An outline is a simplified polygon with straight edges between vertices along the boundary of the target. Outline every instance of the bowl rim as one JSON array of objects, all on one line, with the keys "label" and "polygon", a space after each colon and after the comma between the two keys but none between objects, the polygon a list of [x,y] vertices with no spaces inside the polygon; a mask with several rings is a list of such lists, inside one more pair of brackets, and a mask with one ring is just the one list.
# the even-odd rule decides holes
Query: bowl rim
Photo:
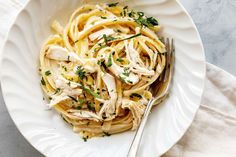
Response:
[{"label": "bowl rim", "polygon": [[[203,68],[204,68],[202,72],[204,80],[201,85],[202,85],[201,90],[201,94],[198,105],[196,103],[197,107],[196,110],[195,110],[191,119],[186,128],[181,133],[181,134],[176,140],[173,144],[166,148],[167,149],[162,151],[160,155],[163,155],[175,145],[177,144],[179,140],[183,137],[189,128],[192,124],[199,109],[203,95],[204,91],[206,74],[206,58],[205,51],[201,37],[199,32],[193,20],[188,12],[184,7],[179,0],[173,0],[176,1],[177,5],[179,5],[183,11],[187,16],[195,30],[197,35],[198,40],[199,38],[199,43],[202,50],[202,58],[204,62],[203,64]],[[10,117],[12,120],[17,129],[27,142],[32,146],[39,152],[43,155],[46,155],[46,153],[44,152],[35,145],[23,132],[19,127],[19,126],[15,120],[12,115],[12,112],[10,112],[9,107],[6,102],[6,96],[2,84],[2,72],[0,72],[0,90],[2,91],[2,95],[3,101],[6,107],[8,114],[9,112]],[[9,35],[13,27],[21,12],[25,10],[29,5],[32,1],[28,0],[25,4],[23,4],[21,9],[17,12],[17,14],[14,18],[13,22],[10,24],[9,29],[3,41],[4,44],[0,50],[0,66],[1,68],[3,57],[3,53],[2,53],[6,46],[6,44],[8,41]]]}]

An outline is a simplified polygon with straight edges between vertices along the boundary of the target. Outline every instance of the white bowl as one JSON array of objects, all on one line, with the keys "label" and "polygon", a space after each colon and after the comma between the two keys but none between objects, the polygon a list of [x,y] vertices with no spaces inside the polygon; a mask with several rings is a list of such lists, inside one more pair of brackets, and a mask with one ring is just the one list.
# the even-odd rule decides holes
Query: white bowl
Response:
[{"label": "white bowl", "polygon": [[[65,157],[78,157],[99,156],[103,157],[118,156],[116,157],[126,156],[127,151],[134,132],[127,132],[102,138],[94,138],[85,142],[77,134],[73,133],[71,129],[60,117],[55,111],[45,109],[45,104],[40,86],[40,76],[38,75],[39,51],[44,40],[51,34],[50,27],[51,22],[56,19],[65,24],[66,20],[76,7],[82,4],[80,0],[31,0],[18,15],[10,31],[2,53],[1,68],[1,80],[4,99],[9,112],[16,125],[25,138],[37,149],[46,156]],[[164,153],[180,139],[190,125],[199,106],[203,91],[205,72],[205,60],[203,46],[197,30],[192,20],[178,1],[172,0],[129,0],[126,4],[137,10],[144,11],[147,15],[157,17],[160,23],[163,27],[163,36],[174,38],[176,47],[176,59],[174,81],[172,91],[168,99],[161,105],[154,108],[152,112],[146,127],[138,156],[143,157],[151,157],[158,156]]]}]

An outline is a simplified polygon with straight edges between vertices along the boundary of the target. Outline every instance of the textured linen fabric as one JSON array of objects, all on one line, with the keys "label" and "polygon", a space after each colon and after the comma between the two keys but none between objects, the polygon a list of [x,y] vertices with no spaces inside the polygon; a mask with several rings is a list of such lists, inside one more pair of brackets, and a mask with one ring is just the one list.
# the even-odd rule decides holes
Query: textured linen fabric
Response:
[{"label": "textured linen fabric", "polygon": [[205,88],[200,108],[199,109],[191,126],[179,142],[168,151],[163,157],[231,157],[236,156],[236,78],[232,76],[232,75],[213,65],[208,63],[207,66]]},{"label": "textured linen fabric", "polygon": [[[205,87],[204,93],[202,99],[201,105],[191,126],[181,140],[166,153],[163,157],[231,157],[236,156],[236,78],[221,69],[211,64],[207,64],[207,69]],[[0,143],[7,143],[0,147],[0,154],[7,157],[12,155],[12,151],[17,153],[19,157],[34,156],[42,156],[38,152],[33,150],[29,144],[23,141],[23,137],[19,138],[20,134],[16,134],[15,128],[13,124],[9,119],[9,115],[4,113],[6,112],[2,99],[0,109],[2,117],[0,120],[1,127],[0,132],[0,136],[3,135],[9,134],[9,136],[0,137],[2,142]],[[17,14],[28,0],[0,0],[0,49],[1,49],[10,26],[14,20]],[[9,132],[9,127],[13,128]]]}]

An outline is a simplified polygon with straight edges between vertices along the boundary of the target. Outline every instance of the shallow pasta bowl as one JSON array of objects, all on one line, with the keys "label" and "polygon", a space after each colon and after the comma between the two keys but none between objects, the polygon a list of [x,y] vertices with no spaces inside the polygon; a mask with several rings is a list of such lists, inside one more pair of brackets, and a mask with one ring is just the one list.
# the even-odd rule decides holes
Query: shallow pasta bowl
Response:
[{"label": "shallow pasta bowl", "polygon": [[[79,135],[73,133],[69,125],[67,125],[55,111],[46,109],[42,91],[40,87],[40,77],[38,73],[39,53],[40,48],[44,40],[51,34],[50,27],[53,20],[58,20],[63,24],[65,24],[73,10],[82,4],[90,2],[97,2],[94,0],[89,1],[67,0],[31,0],[22,10],[17,17],[9,32],[3,51],[1,59],[1,82],[4,100],[11,116],[16,125],[25,138],[37,149],[43,154],[47,156],[64,157],[76,157],[99,156],[106,157],[115,156],[120,157],[126,155],[134,133],[130,131],[102,138],[94,138],[84,142]],[[150,157],[162,155],[181,138],[193,120],[195,114],[200,104],[204,84],[205,72],[205,61],[204,52],[201,40],[194,24],[184,8],[175,0],[130,0],[121,2],[136,10],[143,11],[148,15],[158,18],[160,23],[163,28],[161,33],[165,37],[174,38],[175,42],[176,52],[175,72],[173,78],[173,86],[170,94],[166,101],[153,109],[146,127],[138,156],[142,157],[146,156]],[[112,1],[104,1],[103,2],[109,3]]]}]

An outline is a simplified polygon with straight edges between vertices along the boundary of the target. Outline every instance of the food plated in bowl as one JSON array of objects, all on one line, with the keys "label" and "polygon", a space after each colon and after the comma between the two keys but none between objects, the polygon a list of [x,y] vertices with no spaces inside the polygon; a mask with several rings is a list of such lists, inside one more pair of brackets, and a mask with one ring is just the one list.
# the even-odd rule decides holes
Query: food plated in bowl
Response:
[{"label": "food plated in bowl", "polygon": [[[3,50],[1,61],[1,83],[5,102],[11,116],[16,125],[28,141],[36,148],[46,156],[126,156],[133,135],[133,131],[127,131],[123,133],[113,135],[108,138],[92,138],[85,143],[78,134],[71,131],[71,126],[63,121],[58,113],[53,110],[48,110],[44,107],[50,102],[42,99],[44,96],[39,83],[41,80],[38,73],[39,64],[39,51],[47,38],[52,34],[50,26],[56,18],[64,29],[71,14],[75,11],[78,6],[86,5],[81,1],[74,1],[54,0],[50,1],[42,0],[31,0],[24,8],[17,17],[10,31]],[[205,64],[204,53],[199,35],[191,19],[180,4],[176,1],[171,0],[155,1],[126,1],[118,3],[123,6],[129,6],[129,8],[137,11],[144,12],[147,17],[155,17],[163,28],[159,33],[165,37],[175,38],[176,54],[175,70],[172,91],[167,99],[160,105],[153,109],[147,124],[139,152],[139,156],[158,156],[165,152],[179,140],[191,123],[200,103],[203,87],[205,72]],[[89,1],[89,4],[96,5],[96,1]],[[106,4],[115,3],[110,1],[102,1]],[[54,73],[49,68],[47,74]],[[113,75],[110,70],[106,70],[109,75]],[[142,36],[139,36],[133,40],[139,39]],[[138,34],[133,31],[133,35]],[[131,42],[129,38],[126,42]],[[73,71],[79,69],[76,67]],[[47,71],[45,68],[43,74]],[[120,152],[115,155],[114,152]],[[119,64],[115,59],[115,63]],[[101,40],[105,39],[102,36]]]},{"label": "food plated in bowl", "polygon": [[40,54],[40,63],[41,85],[49,101],[48,106],[55,108],[64,119],[67,122],[73,126],[73,131],[81,134],[84,140],[90,137],[108,135],[125,131],[130,129],[135,130],[139,125],[148,101],[152,98],[152,94],[149,90],[150,85],[161,76],[166,64],[165,46],[156,34],[160,27],[157,20],[152,17],[146,17],[143,12],[138,12],[131,9],[127,6],[121,6],[117,3],[112,3],[108,4],[84,5],[74,11],[64,28],[57,20],[52,23],[52,29],[57,33],[50,36],[43,45]]}]

